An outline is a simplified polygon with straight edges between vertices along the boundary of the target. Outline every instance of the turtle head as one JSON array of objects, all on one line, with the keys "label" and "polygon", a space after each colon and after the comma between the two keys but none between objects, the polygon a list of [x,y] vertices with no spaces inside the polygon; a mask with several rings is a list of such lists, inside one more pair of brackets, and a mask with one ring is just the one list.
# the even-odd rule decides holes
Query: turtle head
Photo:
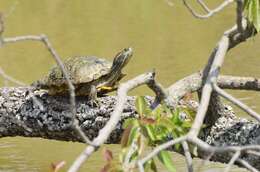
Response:
[{"label": "turtle head", "polygon": [[124,49],[116,55],[113,61],[112,70],[112,71],[117,70],[115,71],[120,71],[129,61],[131,58],[133,54],[133,52],[132,48],[126,48]]},{"label": "turtle head", "polygon": [[124,74],[121,72],[124,66],[128,63],[131,58],[133,54],[133,52],[132,48],[125,48],[114,57],[113,63],[109,74],[106,75],[105,79],[104,79],[106,84],[103,84],[103,86],[114,86],[116,82],[123,78]]}]

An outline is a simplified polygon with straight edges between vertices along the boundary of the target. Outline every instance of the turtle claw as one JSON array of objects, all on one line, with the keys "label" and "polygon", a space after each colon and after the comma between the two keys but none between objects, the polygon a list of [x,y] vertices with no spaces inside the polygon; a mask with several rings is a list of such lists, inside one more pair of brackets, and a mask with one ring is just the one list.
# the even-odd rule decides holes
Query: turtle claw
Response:
[{"label": "turtle claw", "polygon": [[101,105],[99,101],[95,99],[96,100],[91,99],[89,102],[90,106],[93,108],[99,108]]}]

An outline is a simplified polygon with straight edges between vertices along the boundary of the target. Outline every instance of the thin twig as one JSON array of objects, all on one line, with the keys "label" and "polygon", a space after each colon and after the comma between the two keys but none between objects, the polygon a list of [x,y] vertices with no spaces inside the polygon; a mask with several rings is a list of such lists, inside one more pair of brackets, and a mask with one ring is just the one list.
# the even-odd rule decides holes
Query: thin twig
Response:
[{"label": "thin twig", "polygon": [[0,13],[0,47],[4,46],[3,45],[3,33],[5,29],[3,17],[3,15],[4,14]]},{"label": "thin twig", "polygon": [[206,114],[209,103],[210,97],[213,90],[211,84],[212,80],[216,80],[216,79],[219,74],[220,67],[221,67],[226,53],[229,45],[229,41],[228,37],[224,36],[223,36],[218,45],[218,48],[213,61],[212,65],[210,69],[209,74],[206,80],[206,82],[202,89],[202,93],[201,100],[194,122],[189,133],[190,135],[195,137],[196,136],[198,135],[204,119]]},{"label": "thin twig", "polygon": [[215,153],[216,152],[211,152],[205,157],[207,158],[203,159],[203,161],[197,166],[196,171],[203,171],[201,170],[203,166],[206,166],[209,162],[211,158]]},{"label": "thin twig", "polygon": [[234,104],[239,107],[246,112],[252,117],[256,119],[256,120],[260,122],[260,115],[249,107],[249,106],[246,105],[239,100],[235,98],[231,95],[226,92],[217,86],[217,84],[213,83],[212,85],[215,91],[220,95],[228,100]]},{"label": "thin twig", "polygon": [[186,162],[187,166],[188,172],[193,172],[192,158],[191,155],[188,144],[185,140],[184,142],[183,140],[182,145],[184,152]]},{"label": "thin twig", "polygon": [[[1,76],[6,80],[10,81],[20,86],[26,86],[26,84],[16,79],[5,73],[5,72],[0,66],[0,76]],[[32,99],[34,103],[38,106],[41,111],[44,111],[45,109],[41,102],[37,99],[32,92],[31,88],[28,90],[29,94],[29,95]]]},{"label": "thin twig", "polygon": [[[223,10],[225,7],[235,1],[233,0],[225,0],[224,2],[214,9],[211,10],[210,11],[208,7],[206,8],[209,10],[208,13],[204,15],[202,14],[198,14],[190,5],[187,1],[188,0],[183,0],[183,2],[184,4],[194,17],[201,19],[206,19]],[[206,6],[205,3],[204,5]]]},{"label": "thin twig", "polygon": [[260,158],[260,152],[258,151],[249,150],[245,152],[249,153],[247,154],[253,154],[251,155],[259,156]]},{"label": "thin twig", "polygon": [[224,171],[225,172],[229,172],[232,166],[239,157],[241,153],[240,151],[236,151],[236,152],[231,159],[228,164]]},{"label": "thin twig", "polygon": [[165,100],[166,101],[171,101],[167,99],[168,97],[168,95],[162,85],[157,82],[158,81],[152,80],[147,84],[150,89],[154,90],[155,94],[156,92],[156,97],[154,101],[151,105],[151,109],[155,109],[157,105],[161,103],[161,101]]},{"label": "thin twig", "polygon": [[206,12],[209,13],[211,11],[207,5],[205,4],[203,0],[197,0],[197,1]]},{"label": "thin twig", "polygon": [[135,166],[135,162],[131,162],[131,160],[130,160],[133,154],[138,150],[137,142],[136,138],[132,143],[124,159],[123,165],[122,165],[124,170],[127,171]]},{"label": "thin twig", "polygon": [[18,6],[20,2],[17,0],[9,7],[9,9],[6,13],[4,17],[5,17],[5,19],[9,17],[15,10],[17,6]]},{"label": "thin twig", "polygon": [[9,75],[8,76],[0,66],[0,74],[3,78],[16,84],[22,86],[26,86],[26,84],[14,78]]},{"label": "thin twig", "polygon": [[242,159],[238,159],[237,162],[239,162],[239,163],[250,171],[253,172],[259,172],[259,170],[258,170],[249,164],[249,163]]},{"label": "thin twig", "polygon": [[243,16],[243,0],[236,0],[237,6],[236,11],[237,15],[236,16],[236,20],[238,31],[238,32],[242,33],[244,31],[242,22]]}]

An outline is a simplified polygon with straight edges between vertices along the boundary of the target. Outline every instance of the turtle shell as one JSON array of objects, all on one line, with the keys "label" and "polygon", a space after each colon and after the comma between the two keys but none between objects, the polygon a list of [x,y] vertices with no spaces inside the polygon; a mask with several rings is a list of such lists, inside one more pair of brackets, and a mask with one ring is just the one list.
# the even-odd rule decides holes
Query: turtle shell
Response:
[{"label": "turtle shell", "polygon": [[[97,80],[102,76],[103,76],[109,73],[112,65],[112,63],[104,59],[95,57],[96,56],[81,56],[79,57],[70,58],[64,62],[64,67],[67,69],[69,77],[73,84],[75,85],[79,84],[93,82],[91,81]],[[52,85],[56,86],[60,86],[66,84],[66,80],[59,66],[55,66],[50,70],[49,74],[46,79],[46,84],[50,86]]]}]

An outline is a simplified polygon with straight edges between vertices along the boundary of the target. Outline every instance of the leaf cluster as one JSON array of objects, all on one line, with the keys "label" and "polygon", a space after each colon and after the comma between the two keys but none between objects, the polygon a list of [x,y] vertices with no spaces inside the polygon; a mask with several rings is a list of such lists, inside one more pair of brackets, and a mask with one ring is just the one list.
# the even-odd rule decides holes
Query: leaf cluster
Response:
[{"label": "leaf cluster", "polygon": [[[122,150],[120,157],[119,164],[121,164],[121,167],[116,169],[119,171],[133,171],[136,167],[136,161],[141,158],[144,154],[145,150],[152,149],[157,146],[170,139],[174,139],[186,134],[189,130],[193,121],[195,114],[195,112],[187,108],[178,108],[174,110],[169,109],[166,105],[163,104],[152,110],[149,106],[144,97],[137,97],[135,105],[137,111],[139,115],[139,118],[130,118],[124,122],[124,131],[121,142]],[[157,158],[170,172],[175,172],[176,170],[172,161],[169,151],[165,150],[157,154]],[[146,171],[158,171],[156,162],[154,157],[144,165]],[[180,150],[180,145],[175,145],[175,149]],[[128,167],[125,165],[128,164]]]},{"label": "leaf cluster", "polygon": [[246,17],[250,24],[252,24],[255,28],[258,33],[260,30],[260,2],[259,2],[260,0],[244,0],[244,13]]}]

